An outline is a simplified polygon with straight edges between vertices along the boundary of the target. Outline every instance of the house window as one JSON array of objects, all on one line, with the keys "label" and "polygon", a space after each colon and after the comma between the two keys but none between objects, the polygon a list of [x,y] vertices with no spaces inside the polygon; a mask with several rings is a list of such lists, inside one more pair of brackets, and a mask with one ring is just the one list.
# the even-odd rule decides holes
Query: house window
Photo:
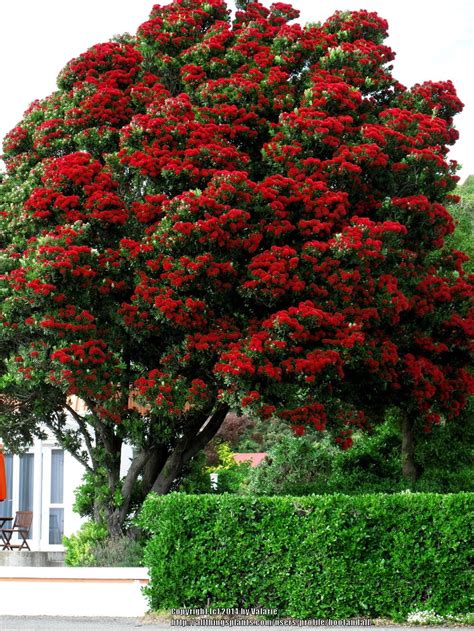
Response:
[{"label": "house window", "polygon": [[0,502],[0,517],[8,517],[13,515],[13,501],[12,497],[13,487],[13,456],[10,454],[5,454],[4,457],[6,474],[7,492],[7,497],[4,501]]},{"label": "house window", "polygon": [[53,449],[51,452],[51,481],[50,496],[49,523],[49,544],[61,544],[64,533],[64,509],[63,505],[64,487],[64,451],[60,449]]},{"label": "house window", "polygon": [[[19,459],[20,463],[19,492],[19,502],[18,506],[20,511],[33,511],[34,476],[34,454],[22,454]],[[33,528],[31,528],[29,534],[29,539],[31,539],[33,535]]]},{"label": "house window", "polygon": [[19,501],[19,511],[33,511],[34,474],[34,454],[22,454],[20,457],[20,478]]},{"label": "house window", "polygon": [[64,531],[64,508],[50,508],[49,515],[49,544],[62,544],[62,542]]},{"label": "house window", "polygon": [[51,453],[51,504],[63,504],[63,493],[64,471],[64,451],[61,449],[53,449]]}]

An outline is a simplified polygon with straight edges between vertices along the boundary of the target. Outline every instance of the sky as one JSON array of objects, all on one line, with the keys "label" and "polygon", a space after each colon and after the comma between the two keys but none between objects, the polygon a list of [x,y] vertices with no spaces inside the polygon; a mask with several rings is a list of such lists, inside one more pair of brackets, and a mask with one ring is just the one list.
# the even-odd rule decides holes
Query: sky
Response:
[{"label": "sky", "polygon": [[[139,25],[146,20],[153,5],[153,0],[83,0],[79,3],[62,0],[0,0],[0,84],[2,88],[0,103],[0,139],[21,120],[22,114],[33,100],[45,97],[55,90],[55,81],[59,72],[70,59],[77,56],[96,43],[108,41],[114,35],[126,32],[134,33]],[[396,52],[393,75],[407,87],[426,80],[452,80],[465,107],[463,112],[456,117],[456,125],[461,137],[449,154],[462,165],[461,181],[474,172],[474,82],[471,77],[474,63],[474,2],[469,0],[339,0],[294,0],[290,3],[301,12],[300,22],[324,21],[337,10],[365,9],[376,12],[389,21],[389,37],[386,43]],[[262,0],[267,7],[273,0]]]}]

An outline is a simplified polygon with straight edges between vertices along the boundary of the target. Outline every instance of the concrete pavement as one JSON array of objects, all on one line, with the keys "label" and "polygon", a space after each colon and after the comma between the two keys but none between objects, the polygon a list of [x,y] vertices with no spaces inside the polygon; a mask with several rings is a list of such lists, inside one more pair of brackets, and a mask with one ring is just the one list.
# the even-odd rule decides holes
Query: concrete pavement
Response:
[{"label": "concrete pavement", "polygon": [[[179,628],[164,622],[154,622],[148,618],[91,618],[41,617],[0,616],[0,631],[128,631],[139,628],[144,631],[167,630]],[[377,631],[413,631],[414,626],[359,626],[333,626],[329,627],[298,625],[296,621],[292,628],[303,628],[309,631],[319,631],[323,628],[339,631],[350,629],[354,631],[366,631],[370,629]],[[423,631],[451,631],[455,627],[428,626],[416,627]],[[259,628],[255,626],[234,626],[233,628],[248,631]],[[216,624],[222,621],[213,620],[205,627],[224,628]],[[461,628],[468,630],[474,627],[465,626]],[[197,625],[189,624],[193,628],[197,628]]]},{"label": "concrete pavement", "polygon": [[149,631],[156,629],[171,629],[168,625],[149,624],[138,618],[107,618],[53,617],[45,616],[38,617],[4,616],[0,616],[0,631],[129,631],[134,628],[136,629],[140,628]]}]

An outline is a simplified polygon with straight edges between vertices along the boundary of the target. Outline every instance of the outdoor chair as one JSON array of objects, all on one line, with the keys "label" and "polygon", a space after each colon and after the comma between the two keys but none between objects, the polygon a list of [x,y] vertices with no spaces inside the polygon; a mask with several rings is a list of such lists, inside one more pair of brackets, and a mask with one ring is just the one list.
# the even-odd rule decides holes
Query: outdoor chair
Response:
[{"label": "outdoor chair", "polygon": [[[28,511],[17,511],[13,525],[11,528],[2,527],[0,530],[0,534],[3,544],[2,550],[11,550],[16,549],[20,550],[25,549],[30,550],[27,539],[31,526],[33,517],[33,513]],[[11,543],[12,535],[18,533],[19,543],[15,544]]]}]

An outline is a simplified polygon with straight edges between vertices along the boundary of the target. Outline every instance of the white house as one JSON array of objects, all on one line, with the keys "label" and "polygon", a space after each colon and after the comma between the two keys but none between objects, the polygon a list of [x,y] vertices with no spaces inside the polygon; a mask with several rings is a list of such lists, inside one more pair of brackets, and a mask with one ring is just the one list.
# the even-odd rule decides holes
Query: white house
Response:
[{"label": "white house", "polygon": [[[0,516],[15,516],[16,511],[33,511],[33,521],[28,540],[31,551],[63,551],[62,539],[63,535],[69,536],[79,529],[84,520],[72,510],[75,499],[74,492],[82,482],[84,467],[71,455],[57,444],[52,434],[48,433],[47,440],[36,440],[29,450],[20,455],[5,454],[7,486],[7,499],[0,503]],[[132,453],[132,449],[125,445],[122,454],[122,476],[126,473],[127,464]],[[71,403],[78,412],[83,403],[77,399]]]},{"label": "white house", "polygon": [[17,511],[33,511],[33,521],[28,542],[32,550],[50,551],[63,549],[62,538],[64,534],[69,535],[78,530],[82,521],[80,517],[72,511],[74,500],[74,490],[80,485],[84,469],[75,459],[56,444],[53,438],[42,441],[38,439],[28,451],[20,455],[5,454],[7,485],[7,499],[0,503],[0,516],[14,516]]}]

